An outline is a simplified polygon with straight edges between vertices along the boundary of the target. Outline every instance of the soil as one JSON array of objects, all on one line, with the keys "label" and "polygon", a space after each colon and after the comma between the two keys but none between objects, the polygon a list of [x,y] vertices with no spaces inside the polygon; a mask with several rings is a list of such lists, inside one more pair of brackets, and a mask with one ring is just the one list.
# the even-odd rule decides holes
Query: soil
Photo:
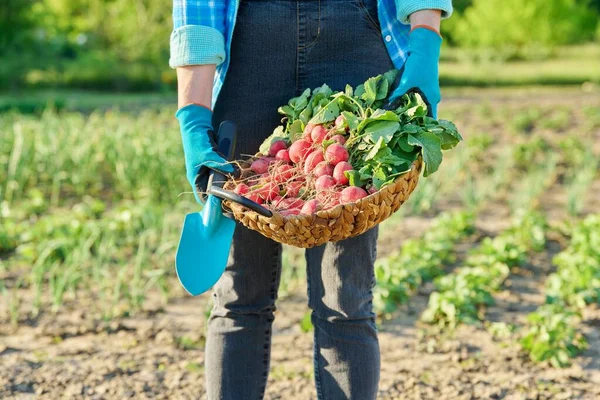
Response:
[{"label": "soil", "polygon": [[[187,399],[204,398],[203,362],[204,333],[209,296],[190,297],[181,293],[162,307],[158,298],[147,302],[143,313],[106,322],[86,312],[86,298],[80,298],[56,314],[47,313],[13,328],[6,320],[0,319],[0,399],[120,399],[124,398]],[[462,326],[453,334],[434,334],[417,320],[426,306],[432,286],[427,285],[390,319],[380,324],[380,341],[382,364],[379,399],[600,399],[600,309],[592,307],[585,311],[583,329],[590,346],[569,368],[559,369],[531,363],[520,351],[515,334],[496,339],[484,326]],[[305,289],[301,285],[280,299],[274,324],[271,369],[266,399],[316,399],[312,371],[312,333],[302,331],[300,322],[308,311]],[[487,310],[487,321],[521,325],[527,314],[543,303],[543,279],[552,269],[551,258],[564,244],[549,240],[545,253],[532,258],[529,265],[511,275],[504,291],[496,296],[497,304]],[[383,255],[393,251],[404,238],[417,236],[426,229],[431,217],[403,218],[397,229],[382,231],[379,252]],[[481,211],[478,230],[492,236],[506,226],[506,208],[492,203]],[[511,108],[536,102],[525,95],[509,98],[500,92],[493,100],[500,104],[511,101]],[[456,96],[457,107],[473,106],[482,100],[476,94]],[[546,93],[539,101],[561,103],[561,96]],[[579,95],[574,101],[589,104],[588,95]],[[598,199],[587,205],[598,211]],[[565,204],[548,198],[546,204]]]},{"label": "soil", "polygon": [[[162,308],[149,306],[145,312],[135,316],[107,322],[88,316],[80,305],[56,314],[45,314],[28,324],[22,324],[15,330],[3,324],[0,351],[0,398],[80,399],[113,399],[130,398],[183,399],[204,398],[203,363],[204,332],[209,295],[193,298],[183,295]],[[380,324],[380,341],[382,364],[379,399],[598,399],[600,393],[600,309],[587,309],[584,330],[590,348],[568,369],[556,369],[531,363],[520,351],[514,336],[498,340],[482,326],[463,326],[453,334],[433,334],[417,320],[426,306],[431,285],[427,285],[391,319]],[[312,371],[312,333],[302,331],[300,322],[308,311],[304,290],[299,288],[279,300],[274,327],[271,370],[266,399],[315,399]],[[549,272],[551,255],[560,250],[560,244],[550,241],[546,253],[532,259],[530,264],[510,277],[505,290],[496,296],[497,304],[487,310],[487,321],[511,324],[523,323],[526,315],[543,302],[541,277]],[[486,220],[486,227],[495,224]]]}]

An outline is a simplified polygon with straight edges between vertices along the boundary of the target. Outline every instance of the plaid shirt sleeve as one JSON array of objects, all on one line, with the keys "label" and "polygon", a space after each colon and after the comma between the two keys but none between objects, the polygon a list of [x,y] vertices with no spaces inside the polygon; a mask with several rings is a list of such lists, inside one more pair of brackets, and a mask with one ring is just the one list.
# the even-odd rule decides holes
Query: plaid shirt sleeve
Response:
[{"label": "plaid shirt sleeve", "polygon": [[396,0],[397,8],[397,18],[404,24],[410,24],[409,16],[414,12],[427,9],[436,9],[442,11],[442,18],[449,18],[453,11],[452,0]]},{"label": "plaid shirt sleeve", "polygon": [[173,30],[170,41],[170,56],[169,65],[173,68],[190,65],[221,64],[225,58],[225,42],[226,0],[173,0]]}]

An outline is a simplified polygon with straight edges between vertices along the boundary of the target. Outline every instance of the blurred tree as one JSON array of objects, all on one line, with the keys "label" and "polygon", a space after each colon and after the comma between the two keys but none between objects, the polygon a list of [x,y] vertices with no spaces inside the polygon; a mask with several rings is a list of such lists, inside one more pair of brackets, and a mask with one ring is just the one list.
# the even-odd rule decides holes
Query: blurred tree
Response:
[{"label": "blurred tree", "polygon": [[[35,26],[35,22],[30,11],[34,0],[4,0],[0,2],[0,60],[0,88],[4,88],[13,87],[22,80],[29,66],[30,56],[29,50],[32,46],[33,42],[33,29]],[[19,60],[10,55],[20,53],[23,55]]]},{"label": "blurred tree", "polygon": [[30,11],[32,0],[3,0],[0,4],[0,51],[5,50],[21,41],[27,36],[23,33],[29,34],[30,29],[34,26],[34,21],[32,20]]},{"label": "blurred tree", "polygon": [[474,0],[453,0],[452,2],[454,10],[454,11],[462,14],[466,9],[472,5],[473,1]]},{"label": "blurred tree", "polygon": [[593,38],[598,20],[598,13],[591,8],[588,1],[580,0],[474,0],[472,5],[452,25],[452,37],[459,46],[488,50],[496,57],[504,58],[517,56],[524,57],[535,57],[558,45],[584,42]]},{"label": "blurred tree", "polygon": [[[138,89],[156,89],[174,84],[173,72],[168,68],[169,36],[172,28],[171,15],[171,2],[166,0],[0,0],[0,89],[9,86],[17,88],[23,84],[39,86],[45,85],[127,90]],[[553,46],[589,40],[596,34],[600,39],[600,27],[596,28],[600,4],[600,0],[454,0],[455,15],[442,25],[446,44],[486,50],[499,58],[536,54]]]}]

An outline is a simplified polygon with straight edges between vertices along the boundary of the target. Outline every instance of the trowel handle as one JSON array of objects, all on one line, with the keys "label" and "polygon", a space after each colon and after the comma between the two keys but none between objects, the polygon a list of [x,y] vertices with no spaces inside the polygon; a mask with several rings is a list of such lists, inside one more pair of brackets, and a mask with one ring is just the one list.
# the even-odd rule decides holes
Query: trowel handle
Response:
[{"label": "trowel handle", "polygon": [[[228,200],[237,203],[254,211],[263,216],[269,218],[273,215],[272,212],[261,205],[251,200],[236,193],[230,191],[224,190],[221,186],[213,185],[209,187],[208,193],[220,198],[224,200]],[[221,179],[216,177],[215,177],[215,179]],[[218,173],[214,174],[217,175]]]},{"label": "trowel handle", "polygon": [[220,124],[219,129],[217,133],[216,139],[217,143],[217,150],[226,160],[231,161],[234,157],[235,150],[237,142],[237,131],[236,126],[234,122],[229,120],[225,120]]},{"label": "trowel handle", "polygon": [[[249,199],[230,191],[224,190],[223,186],[227,179],[226,175],[211,169],[208,181],[207,190],[208,194],[212,195],[220,199],[227,200],[238,203],[266,217],[272,217],[272,212],[259,204]],[[217,144],[218,150],[227,160],[231,160],[234,156],[237,136],[236,124],[231,121],[226,120],[221,123],[217,135]]]}]

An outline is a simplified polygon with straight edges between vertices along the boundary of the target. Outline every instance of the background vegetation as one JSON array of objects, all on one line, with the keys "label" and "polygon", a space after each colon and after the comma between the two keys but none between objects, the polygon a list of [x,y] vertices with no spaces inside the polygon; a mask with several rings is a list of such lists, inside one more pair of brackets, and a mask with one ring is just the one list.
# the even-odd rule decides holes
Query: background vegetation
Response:
[{"label": "background vegetation", "polygon": [[[158,0],[4,0],[0,6],[0,89],[11,89],[61,87],[126,91],[147,91],[166,90],[174,86],[174,74],[168,67],[169,35],[172,28],[170,2]],[[584,46],[578,51],[565,54],[562,45],[598,43],[600,36],[599,22],[600,0],[455,0],[455,16],[443,24],[445,44],[454,50],[444,52],[447,62],[464,64],[468,62],[541,60],[557,58],[570,60],[581,59],[579,64],[583,72],[575,68],[573,77],[563,82],[553,80],[547,73],[542,76],[541,83],[577,83],[600,80],[591,63],[598,61],[597,46]],[[457,74],[452,68],[445,68],[444,83],[463,85],[469,73]],[[501,79],[498,83],[504,84],[511,83],[512,79]],[[476,77],[471,83],[484,84]]]}]

